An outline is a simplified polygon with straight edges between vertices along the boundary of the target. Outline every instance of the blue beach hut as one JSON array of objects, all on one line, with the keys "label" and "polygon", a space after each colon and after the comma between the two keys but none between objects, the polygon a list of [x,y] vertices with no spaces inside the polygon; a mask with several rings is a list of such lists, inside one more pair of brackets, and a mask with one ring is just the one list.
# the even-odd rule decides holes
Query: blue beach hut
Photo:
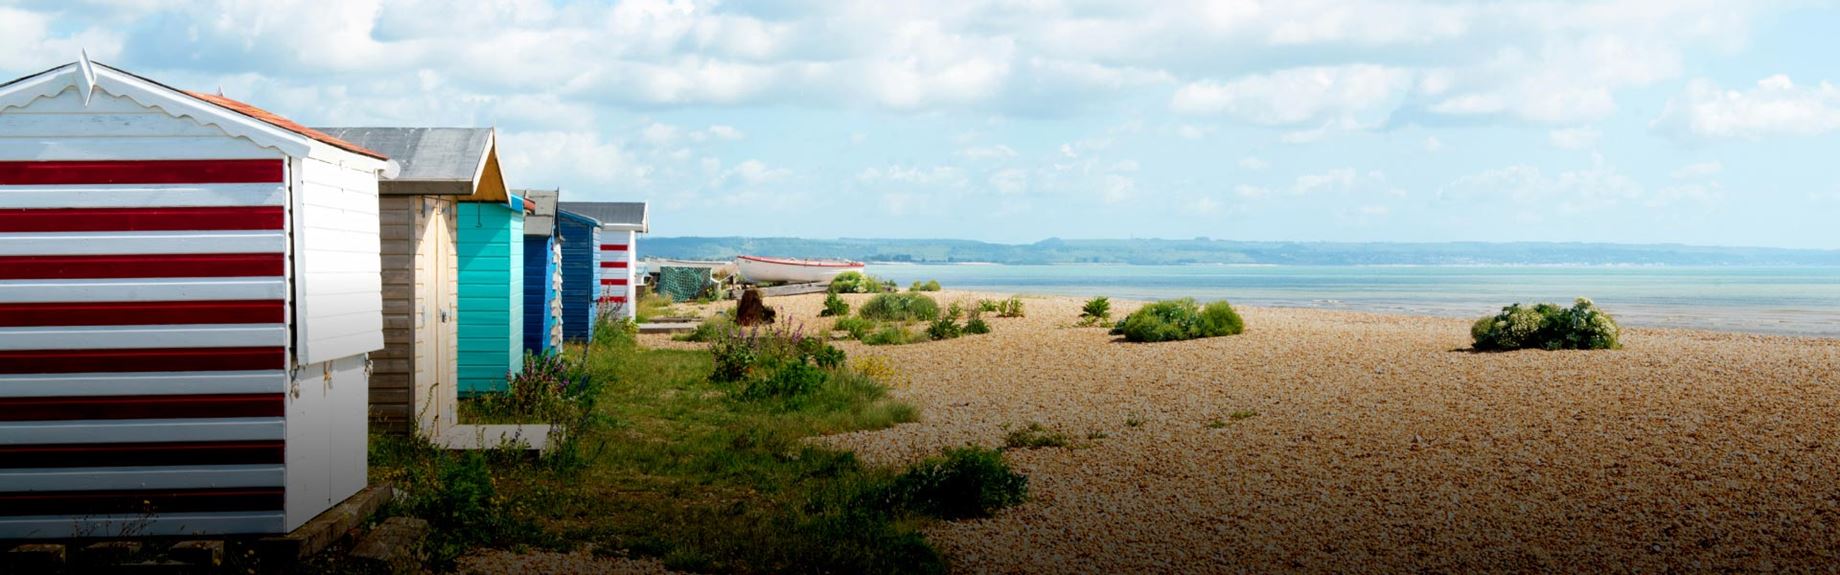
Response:
[{"label": "blue beach hut", "polygon": [[524,328],[523,347],[525,351],[536,354],[553,353],[560,348],[563,335],[562,278],[560,243],[556,234],[556,219],[558,191],[527,190],[521,192],[529,202],[530,212],[526,217],[524,232],[524,303],[523,314]]},{"label": "blue beach hut", "polygon": [[565,340],[584,343],[592,341],[598,293],[600,264],[601,222],[591,217],[565,210],[558,210],[555,221],[557,237],[561,245],[562,297],[562,332]]}]

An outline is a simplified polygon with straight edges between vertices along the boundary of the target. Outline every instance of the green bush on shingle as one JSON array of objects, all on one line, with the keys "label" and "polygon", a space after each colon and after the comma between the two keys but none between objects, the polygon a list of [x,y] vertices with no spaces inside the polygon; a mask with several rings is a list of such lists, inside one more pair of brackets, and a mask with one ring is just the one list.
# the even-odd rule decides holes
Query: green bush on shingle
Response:
[{"label": "green bush on shingle", "polygon": [[1546,302],[1529,307],[1518,303],[1505,307],[1498,314],[1481,318],[1472,325],[1471,333],[1474,349],[1497,351],[1534,348],[1551,350],[1568,349],[1620,349],[1620,328],[1609,314],[1596,307],[1590,299],[1580,297],[1570,309]]},{"label": "green bush on shingle", "polygon": [[1154,342],[1171,341],[1239,334],[1244,331],[1244,321],[1226,301],[1215,302],[1202,306],[1192,299],[1186,298],[1175,300],[1167,300],[1149,304],[1132,313],[1119,323],[1114,332],[1123,335],[1129,342]]}]

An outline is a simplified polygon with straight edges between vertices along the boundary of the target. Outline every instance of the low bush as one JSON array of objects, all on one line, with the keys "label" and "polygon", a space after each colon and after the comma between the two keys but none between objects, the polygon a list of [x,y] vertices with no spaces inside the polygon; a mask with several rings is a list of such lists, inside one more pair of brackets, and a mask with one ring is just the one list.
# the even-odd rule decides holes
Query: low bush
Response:
[{"label": "low bush", "polygon": [[883,281],[856,271],[847,271],[839,274],[833,278],[828,289],[830,293],[874,293],[885,291],[885,285]]},{"label": "low bush", "polygon": [[977,301],[976,309],[981,312],[994,313],[998,311],[999,307],[998,301],[986,299],[981,299]]},{"label": "low bush", "polygon": [[1548,303],[1543,303],[1528,307],[1517,303],[1503,308],[1498,314],[1481,318],[1472,325],[1471,333],[1474,349],[1495,351],[1534,348],[1551,350],[1568,349],[1620,349],[1620,328],[1609,314],[1596,307],[1590,299],[1580,297],[1570,308]]},{"label": "low bush", "polygon": [[1239,334],[1244,330],[1243,320],[1226,301],[1213,302],[1203,307],[1190,298],[1168,300],[1149,304],[1129,315],[1119,323],[1114,332],[1123,335],[1128,342],[1154,342],[1171,341]]},{"label": "low bush", "polygon": [[816,366],[802,362],[788,362],[780,365],[767,377],[750,380],[741,390],[740,398],[750,400],[797,398],[811,393],[824,383],[827,376],[824,370]]},{"label": "low bush", "polygon": [[1108,298],[1104,296],[1098,296],[1089,300],[1083,305],[1079,325],[1086,326],[1096,325],[1110,319],[1110,303]]},{"label": "low bush", "polygon": [[947,317],[942,317],[930,323],[927,329],[927,334],[931,339],[936,340],[954,339],[960,337],[964,334],[964,326],[959,325],[954,319]]},{"label": "low bush", "polygon": [[829,292],[823,303],[823,308],[819,315],[822,317],[844,317],[850,315],[850,305],[838,296],[836,292]]},{"label": "low bush", "polygon": [[991,332],[991,328],[987,322],[980,317],[969,319],[963,328],[963,333],[968,334],[977,335],[986,334]]},{"label": "low bush", "polygon": [[892,499],[913,512],[949,520],[990,517],[998,510],[1021,503],[1027,498],[1028,478],[1012,470],[997,450],[972,446],[945,450],[943,456],[921,461],[899,475],[891,482]]},{"label": "low bush", "polygon": [[927,334],[914,332],[904,325],[896,323],[888,323],[883,325],[875,331],[860,339],[865,344],[874,346],[885,345],[901,345],[926,341],[931,338]]},{"label": "low bush", "polygon": [[935,280],[929,280],[924,282],[918,281],[913,282],[909,291],[920,292],[936,292],[942,290],[942,286]]},{"label": "low bush", "polygon": [[858,317],[838,317],[833,324],[832,331],[843,331],[848,333],[850,338],[860,340],[874,331],[877,326],[876,322]]},{"label": "low bush", "polygon": [[858,314],[865,319],[902,322],[911,321],[931,321],[938,319],[940,311],[937,302],[928,296],[916,293],[881,293],[861,305]]},{"label": "low bush", "polygon": [[996,312],[1000,318],[1019,318],[1025,316],[1023,301],[1016,297],[1012,297],[997,303],[997,307]]}]

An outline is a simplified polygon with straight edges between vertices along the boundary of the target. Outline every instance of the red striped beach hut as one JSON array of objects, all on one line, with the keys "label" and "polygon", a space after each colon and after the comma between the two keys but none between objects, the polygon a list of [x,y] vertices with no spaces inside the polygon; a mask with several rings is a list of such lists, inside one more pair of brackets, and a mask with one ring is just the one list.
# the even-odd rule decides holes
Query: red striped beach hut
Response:
[{"label": "red striped beach hut", "polygon": [[643,202],[561,202],[561,209],[590,217],[601,222],[600,257],[601,274],[598,301],[601,313],[615,313],[624,318],[632,318],[636,309],[636,298],[637,233],[649,233],[648,205]]},{"label": "red striped beach hut", "polygon": [[136,535],[265,534],[289,532],[361,489],[366,483],[367,353],[382,348],[377,181],[393,168],[384,156],[221,96],[182,91],[85,59],[0,85],[0,539]]}]

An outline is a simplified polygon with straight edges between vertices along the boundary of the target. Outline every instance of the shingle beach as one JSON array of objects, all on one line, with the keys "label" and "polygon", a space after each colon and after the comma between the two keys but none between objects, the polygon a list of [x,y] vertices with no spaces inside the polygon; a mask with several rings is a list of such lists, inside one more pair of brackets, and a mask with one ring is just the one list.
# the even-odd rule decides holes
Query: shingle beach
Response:
[{"label": "shingle beach", "polygon": [[[1027,318],[992,320],[994,334],[888,348],[841,343],[852,357],[886,356],[908,381],[894,393],[921,408],[921,422],[825,439],[874,463],[899,463],[967,443],[1001,447],[1007,429],[1035,422],[1075,437],[1077,448],[1011,449],[1007,457],[1031,479],[1031,501],[986,520],[940,523],[928,533],[960,572],[1398,572],[1541,571],[1602,572],[1830,570],[1840,563],[1840,341],[1679,330],[1628,329],[1622,351],[1471,353],[1466,320],[1289,309],[1242,308],[1249,329],[1243,335],[1175,343],[1129,344],[1097,328],[1073,328],[1081,302],[1075,298],[1026,297]],[[768,303],[804,326],[829,326],[816,316],[823,295],[772,298]],[[947,292],[936,296],[942,304],[992,295]],[[686,346],[647,335],[648,345]],[[1118,301],[1118,316],[1136,305]]]}]

